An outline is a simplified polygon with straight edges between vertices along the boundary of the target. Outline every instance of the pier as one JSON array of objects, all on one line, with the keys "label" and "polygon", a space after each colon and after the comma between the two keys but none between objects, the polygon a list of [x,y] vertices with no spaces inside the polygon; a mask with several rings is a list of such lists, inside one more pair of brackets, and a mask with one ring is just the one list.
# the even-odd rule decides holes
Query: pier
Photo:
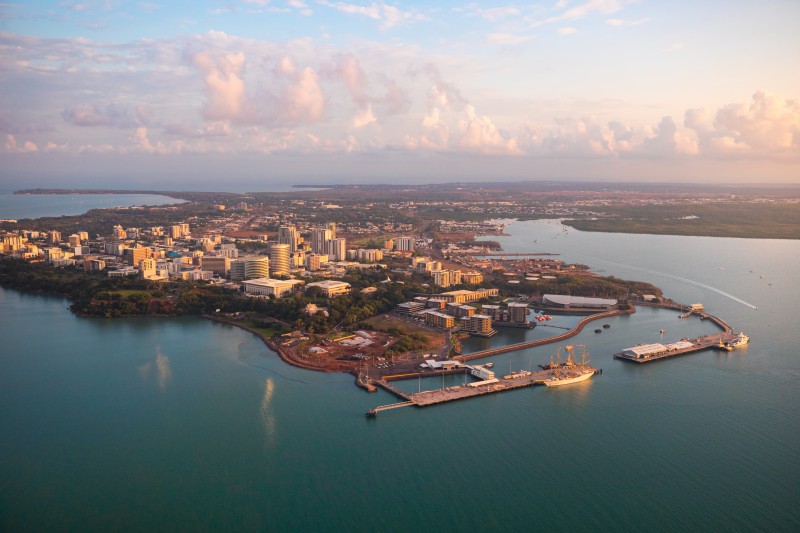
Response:
[{"label": "pier", "polygon": [[719,349],[728,350],[723,347],[734,339],[738,337],[738,334],[727,332],[725,333],[709,335],[690,340],[691,346],[685,348],[668,350],[641,357],[639,357],[621,352],[614,354],[614,358],[629,361],[640,364],[692,353],[709,349]]},{"label": "pier", "polygon": [[[409,406],[426,407],[443,403],[535,386],[541,385],[555,374],[556,370],[542,370],[534,372],[522,372],[513,377],[506,377],[483,384],[477,383],[470,384],[453,386],[445,388],[414,393],[403,393],[384,380],[376,381],[377,385],[405,401],[377,407],[367,412],[367,416],[374,417],[381,411]],[[394,379],[409,379],[416,376],[409,374]],[[603,372],[599,369],[593,369],[587,365],[586,369],[592,369],[596,375]],[[462,372],[468,372],[470,367],[465,367]]]},{"label": "pier", "polygon": [[565,340],[574,336],[581,332],[587,323],[592,321],[604,318],[635,312],[633,308],[625,310],[617,310],[598,313],[584,318],[572,329],[557,336],[534,340],[480,351],[454,357],[455,359],[463,362],[480,358],[492,356],[515,351],[544,345]]}]

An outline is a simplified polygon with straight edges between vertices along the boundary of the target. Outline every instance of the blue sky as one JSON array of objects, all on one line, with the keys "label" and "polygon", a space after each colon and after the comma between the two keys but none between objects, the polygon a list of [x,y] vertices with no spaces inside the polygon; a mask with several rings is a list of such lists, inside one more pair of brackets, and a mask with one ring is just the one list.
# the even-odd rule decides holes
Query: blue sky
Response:
[{"label": "blue sky", "polygon": [[534,3],[462,2],[365,2],[321,0],[123,2],[123,1],[0,2],[0,181],[71,185],[78,180],[125,186],[145,185],[166,188],[186,182],[291,183],[554,179],[731,182],[800,182],[800,39],[795,32],[800,18],[800,2],[565,0]]}]

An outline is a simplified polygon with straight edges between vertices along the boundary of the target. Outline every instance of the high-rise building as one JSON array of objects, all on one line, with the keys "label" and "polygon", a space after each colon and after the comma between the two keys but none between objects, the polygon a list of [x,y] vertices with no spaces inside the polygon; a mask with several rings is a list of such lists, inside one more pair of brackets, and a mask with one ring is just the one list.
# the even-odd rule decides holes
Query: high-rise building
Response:
[{"label": "high-rise building", "polygon": [[230,262],[229,267],[229,271],[230,277],[232,281],[241,281],[245,279],[245,259],[239,259]]},{"label": "high-rise building", "polygon": [[81,232],[78,232],[79,237],[83,243],[83,241],[88,241],[89,237],[88,232],[84,231],[79,231]]},{"label": "high-rise building", "polygon": [[126,239],[127,237],[127,232],[123,229],[121,225],[116,225],[113,229],[113,234],[115,239],[119,240]]},{"label": "high-rise building", "polygon": [[414,251],[414,237],[398,237],[395,241],[396,250],[401,251]]},{"label": "high-rise building", "polygon": [[311,245],[313,253],[327,254],[327,241],[331,239],[331,230],[323,228],[316,228],[311,230]]},{"label": "high-rise building", "polygon": [[335,261],[341,261],[346,260],[346,239],[342,238],[334,238],[327,241],[327,252],[330,258]]},{"label": "high-rise building", "polygon": [[270,263],[269,257],[263,256],[251,256],[244,259],[244,279],[252,279],[269,277]]},{"label": "high-rise building", "polygon": [[295,226],[293,225],[284,225],[279,227],[278,234],[278,244],[286,244],[290,246],[290,252],[293,253],[298,250],[299,240],[299,235]]},{"label": "high-rise building", "polygon": [[326,224],[326,230],[327,228],[330,232],[330,239],[334,239],[337,238],[336,235],[336,223],[331,222]]},{"label": "high-rise building", "polygon": [[288,275],[291,267],[290,256],[290,244],[273,244],[270,250],[271,274],[273,277],[281,275]]},{"label": "high-rise building", "polygon": [[76,234],[73,234],[69,236],[69,246],[72,247],[76,247],[81,245],[81,241],[80,236]]},{"label": "high-rise building", "polygon": [[57,231],[49,231],[48,234],[48,241],[50,244],[54,244],[60,242],[61,240],[61,233]]}]

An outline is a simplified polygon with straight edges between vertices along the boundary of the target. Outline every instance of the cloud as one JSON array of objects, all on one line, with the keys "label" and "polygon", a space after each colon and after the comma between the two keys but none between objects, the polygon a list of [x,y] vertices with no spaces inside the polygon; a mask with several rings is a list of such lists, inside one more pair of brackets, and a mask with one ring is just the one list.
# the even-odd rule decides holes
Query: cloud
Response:
[{"label": "cloud", "polygon": [[777,155],[787,157],[800,158],[800,101],[788,99],[762,90],[753,94],[750,102],[729,104],[718,109],[715,113],[705,109],[688,109],[684,116],[684,125],[695,133],[701,152],[713,155],[737,155],[748,154],[761,157]]},{"label": "cloud", "polygon": [[358,114],[354,117],[353,122],[353,127],[360,128],[376,121],[376,118],[372,110],[371,105],[367,105],[365,108],[358,112]]},{"label": "cloud", "polygon": [[675,52],[682,49],[685,45],[682,43],[675,43],[664,49],[665,52]]},{"label": "cloud", "polygon": [[208,98],[203,114],[209,120],[242,120],[246,118],[245,84],[242,75],[245,64],[245,54],[241,52],[231,53],[222,53],[215,51],[197,52],[191,56],[192,64],[204,73]]},{"label": "cloud", "polygon": [[558,33],[561,35],[571,35],[577,33],[578,31],[576,28],[572,27],[563,27],[558,29]]},{"label": "cloud", "polygon": [[388,5],[382,2],[368,5],[362,5],[344,2],[334,2],[327,0],[317,0],[317,3],[321,5],[349,15],[359,15],[364,16],[376,21],[380,22],[379,28],[383,30],[387,30],[402,24],[417,21],[427,20],[426,16],[415,11],[403,11],[394,6]]},{"label": "cloud", "polygon": [[325,103],[323,93],[319,83],[319,77],[313,69],[307,67],[295,74],[293,83],[287,86],[280,103],[280,115],[291,122],[316,122],[322,118],[325,108]]},{"label": "cloud", "polygon": [[466,118],[460,124],[462,134],[460,145],[465,148],[483,153],[498,154],[519,154],[516,139],[504,137],[488,116],[479,116],[472,105],[467,105],[465,109]]},{"label": "cloud", "polygon": [[6,152],[15,153],[27,153],[36,152],[39,150],[37,145],[30,141],[26,141],[20,145],[12,134],[7,134],[5,143],[4,148]]},{"label": "cloud", "polygon": [[116,103],[108,104],[103,109],[93,104],[83,103],[62,111],[61,116],[66,123],[82,127],[96,127],[100,126],[124,128],[132,128],[147,124],[149,112],[143,105],[133,109]]}]

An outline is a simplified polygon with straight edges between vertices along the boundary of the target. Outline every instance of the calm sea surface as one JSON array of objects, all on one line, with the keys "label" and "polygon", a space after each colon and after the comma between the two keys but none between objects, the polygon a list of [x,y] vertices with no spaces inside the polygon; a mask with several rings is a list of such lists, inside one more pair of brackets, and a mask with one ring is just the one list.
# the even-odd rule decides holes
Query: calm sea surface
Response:
[{"label": "calm sea surface", "polygon": [[[799,531],[798,493],[800,485],[800,356],[797,325],[799,241],[789,241],[597,234],[566,231],[556,222],[513,223],[502,241],[505,250],[550,252],[620,277],[653,282],[679,302],[699,303],[752,336],[749,346],[731,353],[705,352],[641,366],[613,360],[611,353],[640,342],[670,341],[716,330],[710,324],[652,308],[603,322],[612,326],[596,335],[591,327],[570,342],[585,343],[602,374],[585,383],[556,389],[534,388],[423,409],[398,409],[367,421],[364,411],[396,400],[385,393],[368,394],[354,387],[350,375],[312,373],[285,365],[254,336],[238,329],[193,318],[102,320],[73,317],[63,299],[0,291],[0,530],[49,530],[156,530],[411,531],[519,530],[604,531]],[[552,345],[492,358],[499,373],[546,362],[558,346]],[[503,330],[490,344],[557,334],[560,329],[543,327],[531,331]],[[442,382],[404,382],[407,389],[440,387]],[[550,325],[568,327],[576,319],[558,316]],[[478,350],[487,340],[467,341],[465,350]]]},{"label": "calm sea surface", "polygon": [[48,217],[83,214],[91,209],[102,208],[125,207],[147,205],[151,206],[183,203],[183,200],[168,197],[160,195],[142,194],[84,194],[66,195],[62,194],[44,195],[14,195],[13,190],[5,189],[0,189],[0,219],[15,219]]}]

